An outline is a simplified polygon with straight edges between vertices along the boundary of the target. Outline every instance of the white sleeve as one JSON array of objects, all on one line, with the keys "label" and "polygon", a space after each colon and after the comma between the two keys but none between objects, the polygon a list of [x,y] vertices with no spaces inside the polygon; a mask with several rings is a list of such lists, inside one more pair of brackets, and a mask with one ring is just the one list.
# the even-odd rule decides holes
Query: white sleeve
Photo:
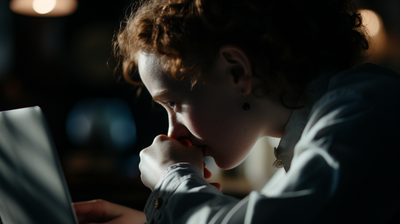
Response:
[{"label": "white sleeve", "polygon": [[206,182],[198,168],[189,164],[179,164],[171,166],[166,172],[164,176],[150,196],[146,204],[145,211],[149,223],[227,223],[231,224],[236,223],[266,223],[273,222],[288,223],[296,221],[304,222],[312,219],[318,211],[318,208],[324,205],[328,198],[334,172],[321,156],[308,154],[305,153],[303,158],[309,161],[301,167],[295,167],[305,171],[311,169],[315,170],[312,175],[306,174],[306,178],[302,177],[302,172],[289,172],[280,186],[286,185],[284,192],[277,193],[268,197],[255,191],[241,201],[232,197],[224,195],[214,187]]}]

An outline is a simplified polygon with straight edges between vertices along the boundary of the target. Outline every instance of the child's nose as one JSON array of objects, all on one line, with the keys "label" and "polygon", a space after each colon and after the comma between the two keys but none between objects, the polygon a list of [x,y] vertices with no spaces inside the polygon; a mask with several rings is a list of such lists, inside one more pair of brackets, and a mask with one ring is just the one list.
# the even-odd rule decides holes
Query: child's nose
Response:
[{"label": "child's nose", "polygon": [[190,132],[187,128],[183,123],[184,122],[178,121],[180,120],[175,118],[177,117],[170,117],[169,120],[168,136],[175,139],[186,139],[190,137]]}]

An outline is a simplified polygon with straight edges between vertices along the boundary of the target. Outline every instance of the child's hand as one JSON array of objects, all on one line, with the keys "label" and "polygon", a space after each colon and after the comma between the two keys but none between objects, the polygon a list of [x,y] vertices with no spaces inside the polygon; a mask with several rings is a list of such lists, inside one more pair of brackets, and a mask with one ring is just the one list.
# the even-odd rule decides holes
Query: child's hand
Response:
[{"label": "child's hand", "polygon": [[141,173],[141,179],[144,184],[152,190],[153,190],[155,186],[167,168],[172,165],[181,162],[186,162],[191,164],[197,167],[202,171],[206,178],[211,176],[209,171],[204,172],[205,168],[203,160],[203,153],[202,148],[195,146],[190,146],[191,144],[183,142],[180,142],[165,135],[158,135],[154,140],[151,146],[147,147],[141,151],[140,156],[141,160],[139,166]]},{"label": "child's hand", "polygon": [[141,224],[146,222],[146,218],[144,213],[130,208],[102,200],[92,200],[94,201],[89,201],[74,203],[73,204],[75,211],[79,224],[94,223],[119,224]]}]

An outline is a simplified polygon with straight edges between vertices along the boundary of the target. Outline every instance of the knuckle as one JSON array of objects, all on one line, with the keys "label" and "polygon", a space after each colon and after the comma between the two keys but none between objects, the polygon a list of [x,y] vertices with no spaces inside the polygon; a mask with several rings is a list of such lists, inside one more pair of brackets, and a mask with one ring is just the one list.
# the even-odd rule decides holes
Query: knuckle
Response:
[{"label": "knuckle", "polygon": [[165,135],[159,135],[155,137],[153,143],[165,141],[165,140],[169,138]]},{"label": "knuckle", "polygon": [[143,157],[144,154],[146,149],[142,149],[139,153],[139,157]]}]

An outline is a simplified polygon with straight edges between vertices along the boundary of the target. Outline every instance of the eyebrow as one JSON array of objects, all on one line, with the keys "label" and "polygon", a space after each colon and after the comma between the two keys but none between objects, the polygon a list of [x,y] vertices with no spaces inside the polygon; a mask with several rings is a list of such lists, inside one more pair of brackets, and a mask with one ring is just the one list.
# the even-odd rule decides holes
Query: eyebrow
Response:
[{"label": "eyebrow", "polygon": [[162,101],[161,100],[161,98],[164,94],[165,96],[169,91],[165,89],[163,90],[158,92],[152,97],[153,101],[158,102]]}]

